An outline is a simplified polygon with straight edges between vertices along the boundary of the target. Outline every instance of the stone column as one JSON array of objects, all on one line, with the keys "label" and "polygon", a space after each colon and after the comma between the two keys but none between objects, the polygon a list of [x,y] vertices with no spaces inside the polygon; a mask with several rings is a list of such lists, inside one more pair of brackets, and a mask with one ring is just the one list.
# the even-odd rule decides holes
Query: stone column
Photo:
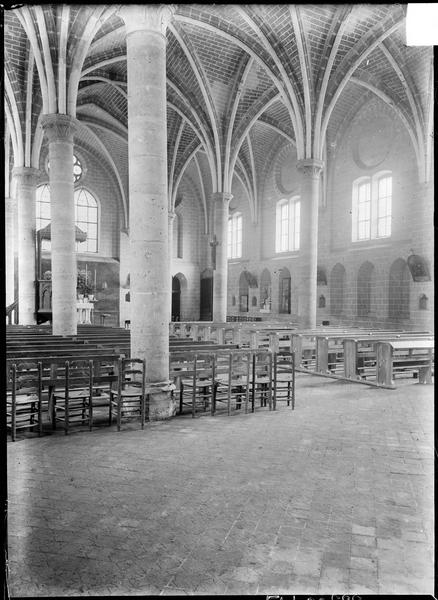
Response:
[{"label": "stone column", "polygon": [[42,125],[49,142],[49,176],[51,207],[51,247],[52,279],[52,326],[53,334],[65,336],[76,335],[77,329],[76,296],[77,269],[75,245],[75,220],[74,197],[73,160],[73,136],[77,126],[75,118],[62,114],[43,115]]},{"label": "stone column", "polygon": [[15,228],[15,200],[9,197],[5,199],[5,263],[6,279],[5,283],[6,301],[6,307],[13,303],[15,298],[14,281],[15,272],[14,267]]},{"label": "stone column", "polygon": [[168,210],[168,239],[169,255],[169,259],[170,291],[169,314],[169,324],[172,319],[172,276],[173,254],[173,248],[174,240],[173,231],[176,212]]},{"label": "stone column", "polygon": [[35,313],[36,290],[35,286],[36,274],[36,244],[35,240],[36,222],[36,185],[39,171],[29,167],[21,167],[13,169],[13,175],[16,179],[16,193],[18,228],[17,242],[18,258],[18,299],[19,323],[23,325],[36,324]]},{"label": "stone column", "polygon": [[318,211],[320,187],[320,176],[323,165],[322,161],[315,159],[305,159],[298,162],[297,167],[301,173],[302,178],[301,183],[300,232],[300,273],[298,307],[300,326],[304,328],[316,328],[317,293],[317,269],[318,247]]},{"label": "stone column", "polygon": [[168,230],[167,156],[166,95],[166,28],[173,11],[170,5],[127,5],[120,9],[120,14],[126,24],[128,99],[129,206],[130,223],[131,321],[131,357],[146,359],[146,379],[150,393],[150,419],[165,419],[175,413],[169,397],[169,320],[171,297]]},{"label": "stone column", "polygon": [[213,275],[213,322],[226,322],[227,308],[227,285],[228,267],[227,248],[228,226],[228,211],[229,203],[232,198],[232,194],[224,192],[213,193],[214,211],[214,216],[213,225],[215,237],[215,257],[216,257]]}]

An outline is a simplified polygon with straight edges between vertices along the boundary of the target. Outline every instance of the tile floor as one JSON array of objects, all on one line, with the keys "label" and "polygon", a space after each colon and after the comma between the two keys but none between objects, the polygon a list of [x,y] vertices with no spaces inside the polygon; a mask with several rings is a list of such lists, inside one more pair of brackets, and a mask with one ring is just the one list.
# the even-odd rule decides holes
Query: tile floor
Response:
[{"label": "tile floor", "polygon": [[38,439],[32,434],[8,444],[9,531],[9,583],[11,596],[130,595],[335,594],[433,594],[433,388],[408,380],[396,390],[385,390],[298,374],[296,411],[281,406],[278,411],[234,416],[179,417],[167,422],[148,424],[143,432],[132,421],[118,434],[114,427],[97,427],[92,433],[77,430],[65,437],[61,431]]}]

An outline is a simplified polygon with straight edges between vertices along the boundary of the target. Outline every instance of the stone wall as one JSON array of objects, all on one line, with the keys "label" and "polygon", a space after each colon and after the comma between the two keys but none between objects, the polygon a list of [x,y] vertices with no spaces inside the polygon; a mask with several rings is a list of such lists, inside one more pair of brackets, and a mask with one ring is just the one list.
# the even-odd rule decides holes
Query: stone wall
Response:
[{"label": "stone wall", "polygon": [[[322,189],[319,211],[318,266],[325,273],[326,285],[322,280],[317,289],[318,304],[326,304],[317,308],[317,324],[327,320],[334,324],[339,324],[412,329],[433,329],[433,281],[414,282],[407,270],[409,302],[409,315],[389,311],[390,285],[391,273],[395,273],[396,261],[405,262],[411,253],[422,256],[433,276],[433,195],[431,187],[420,183],[414,151],[408,134],[403,124],[381,100],[377,99],[366,104],[350,123],[336,147],[330,149],[327,167],[321,182]],[[297,316],[296,284],[300,262],[300,252],[275,254],[275,206],[279,200],[299,193],[300,185],[295,150],[291,144],[285,144],[276,157],[269,173],[264,182],[259,221],[256,226],[251,222],[248,198],[240,186],[235,186],[233,206],[243,214],[243,254],[241,259],[229,260],[228,315],[260,316],[264,319],[294,320]],[[391,171],[393,180],[392,209],[392,228],[390,237],[352,243],[352,185],[356,178],[386,170]],[[264,268],[270,271],[272,284],[271,313],[260,311],[260,305],[252,306],[251,297],[260,297],[260,289],[250,289],[249,312],[239,311],[239,280],[243,271],[247,270],[259,278]],[[280,270],[285,267],[289,270],[291,277],[291,313],[286,315],[279,313],[279,286]],[[362,311],[364,293],[369,295],[369,312]],[[343,286],[335,275],[342,266],[345,271]],[[336,303],[342,294],[342,308],[336,311]],[[358,276],[361,268],[362,275],[358,299]]]}]

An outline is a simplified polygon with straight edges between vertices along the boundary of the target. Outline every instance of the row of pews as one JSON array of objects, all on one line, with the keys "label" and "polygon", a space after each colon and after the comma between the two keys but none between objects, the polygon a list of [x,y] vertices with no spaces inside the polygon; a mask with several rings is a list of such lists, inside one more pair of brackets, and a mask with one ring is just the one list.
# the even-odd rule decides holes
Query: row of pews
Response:
[{"label": "row of pews", "polygon": [[[61,423],[66,434],[76,421],[92,430],[95,410],[101,407],[109,410],[109,425],[115,416],[120,431],[122,407],[113,401],[115,387],[126,384],[121,366],[123,361],[133,363],[136,359],[130,357],[130,330],[91,326],[78,326],[77,335],[69,337],[53,336],[47,326],[34,327],[12,326],[7,328],[8,424],[14,441],[18,428],[36,428],[41,435],[44,418],[54,428]],[[215,341],[184,339],[170,336],[169,371],[180,414],[189,410],[194,418],[200,409],[213,415],[222,409],[229,415],[237,411],[246,413],[260,407],[276,410],[277,404],[284,399],[295,408],[295,383],[294,356],[289,352],[272,353],[269,349],[240,349],[233,343],[219,344]],[[125,410],[124,416],[140,418],[143,428],[145,415],[149,411],[147,385],[142,394],[134,393],[140,403],[134,402],[134,412]],[[119,400],[125,395],[119,392]]]},{"label": "row of pews", "polygon": [[[262,322],[220,323],[189,322],[171,324],[169,340],[169,372],[178,396],[180,414],[187,408],[194,417],[201,406],[215,415],[219,403],[224,402],[227,414],[244,407],[244,412],[254,411],[256,404],[276,409],[276,363],[286,357],[294,363],[286,379],[290,382],[292,373],[296,371],[394,389],[396,377],[415,377],[419,383],[432,383],[434,364],[434,336],[428,331],[375,331],[358,328],[321,327],[314,330],[299,330],[295,323]],[[41,369],[41,410],[47,412],[50,421],[55,425],[56,417],[49,393],[61,379],[59,373],[68,368],[65,364],[80,361],[89,364],[92,375],[97,381],[105,377],[114,384],[117,367],[121,359],[135,360],[130,355],[130,329],[78,325],[77,335],[69,337],[53,336],[48,326],[25,326],[9,325],[7,329],[6,341],[9,400],[13,386],[21,384],[13,373],[22,368],[30,373]],[[31,402],[28,410],[36,423],[41,423]],[[260,358],[263,374],[256,369]],[[270,391],[266,393],[266,383]]]},{"label": "row of pews", "polygon": [[[200,322],[178,322],[170,324],[169,344],[171,367],[173,354],[181,349],[186,352],[227,350],[238,349],[294,352],[296,369],[305,372],[390,388],[394,388],[396,379],[400,377],[416,377],[420,383],[431,383],[434,369],[434,335],[428,331],[409,331],[375,330],[359,328],[319,327],[314,330],[300,330],[294,322],[232,322],[222,323]],[[75,357],[93,360],[103,357],[108,360],[122,355],[130,357],[130,329],[79,325],[77,335],[69,338],[51,335],[50,328],[46,326],[32,327],[13,325],[7,327],[6,348],[8,361],[28,359],[50,362],[53,358]]]},{"label": "row of pews", "polygon": [[432,383],[434,364],[434,335],[428,331],[410,331],[376,330],[360,328],[344,328],[333,326],[319,327],[313,330],[302,330],[294,323],[265,322],[261,323],[224,323],[181,322],[171,324],[171,335],[183,339],[210,341],[218,343],[237,343],[241,348],[258,349],[268,349],[273,352],[289,351],[294,353],[297,370],[309,373],[393,389],[396,378],[407,377],[417,378],[420,383]]}]

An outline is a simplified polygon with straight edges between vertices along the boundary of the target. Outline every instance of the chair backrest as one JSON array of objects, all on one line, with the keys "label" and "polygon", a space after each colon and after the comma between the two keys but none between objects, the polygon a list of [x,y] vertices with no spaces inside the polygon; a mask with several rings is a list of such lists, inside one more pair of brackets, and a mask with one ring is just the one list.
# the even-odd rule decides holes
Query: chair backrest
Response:
[{"label": "chair backrest", "polygon": [[271,377],[272,373],[273,365],[273,353],[269,350],[263,350],[261,351],[252,351],[252,375],[256,377]]},{"label": "chair backrest", "polygon": [[74,390],[88,388],[91,396],[93,381],[93,364],[92,360],[72,360],[65,362],[65,391],[66,395]]},{"label": "chair backrest", "polygon": [[144,359],[128,358],[121,358],[118,362],[118,367],[117,371],[119,392],[120,392],[127,387],[140,387],[144,393],[145,388],[146,368],[146,364]]},{"label": "chair backrest", "polygon": [[295,367],[295,353],[288,351],[279,351],[274,354],[274,358],[273,365],[274,370],[278,372],[293,372]]},{"label": "chair backrest", "polygon": [[14,363],[8,367],[8,388],[11,390],[13,398],[15,395],[36,394],[41,400],[42,390],[42,367],[41,362],[25,362],[21,363]]}]

